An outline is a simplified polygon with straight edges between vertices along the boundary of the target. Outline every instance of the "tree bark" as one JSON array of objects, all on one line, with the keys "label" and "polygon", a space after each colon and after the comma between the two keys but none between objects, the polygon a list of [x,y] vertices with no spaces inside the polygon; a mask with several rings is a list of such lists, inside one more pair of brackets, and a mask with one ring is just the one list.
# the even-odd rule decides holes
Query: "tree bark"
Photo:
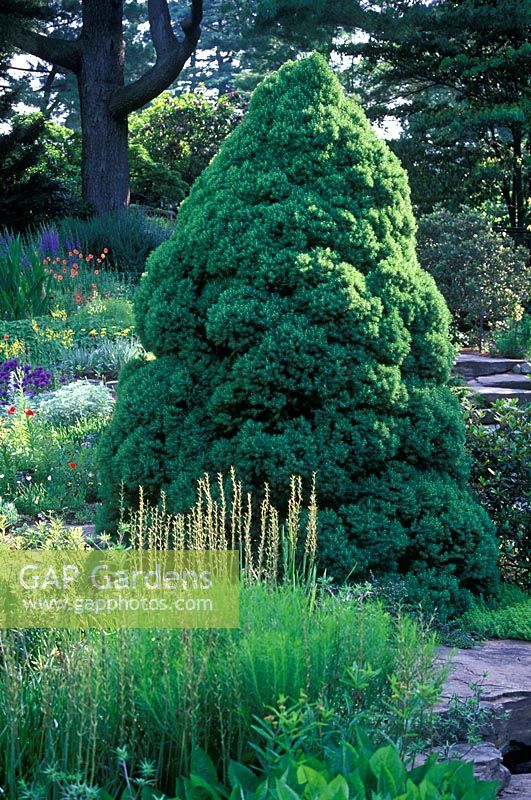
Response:
[{"label": "tree bark", "polygon": [[122,23],[123,15],[123,0],[83,0],[83,27],[80,39],[81,51],[80,67],[77,76],[80,102],[82,137],[82,177],[83,197],[100,213],[122,209],[128,206],[129,198],[128,143],[127,115],[111,113],[111,101],[113,94],[124,85],[124,49]]}]

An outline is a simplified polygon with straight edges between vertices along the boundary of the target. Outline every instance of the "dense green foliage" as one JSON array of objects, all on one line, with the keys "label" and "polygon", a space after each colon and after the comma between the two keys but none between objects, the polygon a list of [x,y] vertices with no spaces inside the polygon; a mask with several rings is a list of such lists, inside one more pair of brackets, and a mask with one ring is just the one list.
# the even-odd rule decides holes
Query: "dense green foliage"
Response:
[{"label": "dense green foliage", "polygon": [[495,330],[492,336],[491,354],[508,358],[513,358],[520,359],[531,358],[531,311],[527,310],[519,320],[509,320],[502,326]]},{"label": "dense green foliage", "polygon": [[529,594],[511,585],[502,585],[498,598],[494,601],[489,603],[481,602],[474,602],[471,608],[460,621],[466,629],[472,632],[475,636],[483,638],[514,639],[531,641],[531,598]]},{"label": "dense green foliage", "polygon": [[471,332],[471,338],[481,349],[485,342],[487,329],[498,323],[521,315],[524,303],[531,294],[531,272],[527,266],[528,252],[524,247],[514,245],[513,240],[506,234],[493,230],[491,222],[480,212],[463,207],[455,213],[441,208],[419,219],[418,254],[421,266],[433,276],[454,317],[454,323],[459,330]]},{"label": "dense green foliage", "polygon": [[105,265],[126,273],[142,273],[147,255],[162,242],[168,238],[173,230],[173,223],[161,217],[148,217],[140,211],[131,209],[126,212],[122,211],[83,219],[72,217],[62,219],[57,227],[61,244],[66,244],[68,249],[77,249],[85,253],[100,254],[105,250],[106,254]]},{"label": "dense green foliage", "polygon": [[495,428],[484,425],[485,411],[473,406],[469,409],[469,421],[467,427],[467,447],[472,457],[471,482],[483,506],[489,513],[496,525],[502,551],[501,567],[507,579],[518,582],[527,587],[531,587],[531,463],[530,454],[531,432],[531,406],[512,401],[498,401],[489,412]]},{"label": "dense green foliage", "polygon": [[345,97],[336,78],[319,56],[287,65],[257,88],[246,117],[197,181],[182,207],[174,237],[152,254],[138,295],[136,324],[143,343],[158,359],[128,365],[121,380],[118,406],[101,451],[101,467],[105,477],[103,525],[112,527],[122,480],[128,502],[134,502],[139,484],[154,498],[164,488],[173,507],[189,506],[196,478],[204,472],[229,471],[231,464],[255,488],[268,481],[274,498],[292,473],[318,477],[321,564],[338,579],[348,573],[405,574],[412,596],[438,603],[443,612],[466,601],[468,589],[489,590],[496,582],[496,551],[488,520],[466,489],[468,471],[460,409],[445,385],[452,359],[448,335],[448,312],[432,278],[418,268],[414,248],[414,228],[405,176],[393,154],[375,136],[360,109]]},{"label": "dense green foliage", "polygon": [[[406,4],[398,0],[367,5],[358,25],[368,36],[354,38],[342,51],[358,58],[352,61],[352,72],[362,94],[369,99],[374,116],[385,117],[391,111],[405,124],[400,147],[412,169],[416,202],[423,207],[430,198],[449,206],[458,207],[470,192],[479,200],[496,201],[500,204],[505,225],[524,231],[529,223],[529,171],[531,166],[529,116],[531,93],[529,32],[531,28],[531,6],[526,0],[498,0],[495,4],[479,0],[443,0],[434,4],[416,0]],[[425,171],[417,176],[419,162]]]},{"label": "dense green foliage", "polygon": [[177,206],[188,193],[191,185],[218,150],[223,140],[239,121],[243,110],[241,101],[237,95],[223,96],[216,100],[211,100],[201,93],[187,93],[176,97],[167,92],[161,95],[146,109],[132,115],[129,122],[131,187],[133,201],[152,206]]},{"label": "dense green foliage", "polygon": [[[106,788],[112,797],[123,797],[123,777],[115,768],[118,747],[129,751],[128,768],[135,773],[144,759],[154,763],[153,776],[160,791],[174,792],[177,775],[188,773],[193,747],[203,747],[224,774],[231,758],[252,760],[253,715],[264,716],[281,696],[295,700],[305,691],[309,701],[331,705],[338,700],[338,716],[351,703],[344,723],[352,725],[354,716],[382,726],[393,742],[399,738],[403,723],[398,708],[392,709],[394,686],[402,686],[401,710],[409,709],[407,716],[412,735],[424,719],[417,709],[425,712],[437,697],[437,673],[432,667],[435,640],[407,618],[394,619],[378,605],[324,595],[312,608],[303,590],[289,587],[275,589],[259,584],[241,590],[241,626],[237,629],[197,630],[117,630],[110,635],[105,631],[1,631],[0,636],[4,657],[0,665],[0,783],[11,800],[23,800],[17,782],[22,778],[37,779],[58,768]],[[23,715],[15,713],[22,703],[27,712]],[[45,798],[58,797],[51,791]]]},{"label": "dense green foliage", "polygon": [[318,708],[299,703],[298,707],[282,707],[270,715],[267,722],[258,721],[257,729],[263,740],[258,748],[258,773],[242,763],[231,762],[229,773],[230,791],[217,780],[215,766],[205,753],[196,751],[191,777],[180,781],[178,800],[202,800],[206,784],[211,800],[262,800],[265,796],[272,800],[303,799],[338,800],[384,798],[388,800],[416,800],[425,796],[435,800],[495,800],[497,783],[480,781],[475,777],[472,763],[446,761],[438,764],[435,754],[422,764],[414,767],[406,766],[398,749],[390,743],[379,748],[358,730],[350,742],[337,737],[333,716],[323,719]]},{"label": "dense green foliage", "polygon": [[0,135],[0,183],[4,187],[0,199],[0,217],[1,223],[15,230],[21,230],[51,218],[56,218],[81,207],[78,199],[80,155],[76,134],[62,126],[47,121],[41,113],[14,115],[9,122],[9,129]]}]

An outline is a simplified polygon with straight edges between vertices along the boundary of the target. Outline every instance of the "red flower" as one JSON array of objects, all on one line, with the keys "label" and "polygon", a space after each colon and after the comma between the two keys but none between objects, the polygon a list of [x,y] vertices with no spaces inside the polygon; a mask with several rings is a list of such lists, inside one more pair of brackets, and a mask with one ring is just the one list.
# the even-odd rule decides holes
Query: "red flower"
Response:
[{"label": "red flower", "polygon": [[26,409],[24,412],[26,416],[27,417],[31,417],[35,416],[35,414],[33,410],[31,409]]},{"label": "red flower", "polygon": [[75,462],[71,461],[73,462],[69,462],[68,466],[72,469],[75,469],[77,465],[76,462]]},{"label": "red flower", "polygon": [[7,411],[8,414],[13,415],[16,413],[16,408],[15,406],[11,406]]},{"label": "red flower", "polygon": [[82,299],[81,295],[76,295],[76,299],[75,297],[77,303],[81,303]]},{"label": "red flower", "polygon": [[5,341],[9,340],[10,336],[9,334],[4,334],[3,338],[4,338]]}]

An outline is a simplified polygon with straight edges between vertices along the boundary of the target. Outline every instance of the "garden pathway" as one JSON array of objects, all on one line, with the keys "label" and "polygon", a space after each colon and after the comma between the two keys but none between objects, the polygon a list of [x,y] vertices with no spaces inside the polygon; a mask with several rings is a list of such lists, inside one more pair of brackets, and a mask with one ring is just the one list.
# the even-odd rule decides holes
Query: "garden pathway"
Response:
[{"label": "garden pathway", "polygon": [[454,367],[454,371],[466,380],[470,388],[480,396],[488,405],[500,399],[515,399],[520,403],[531,403],[531,366],[528,361],[522,360],[490,357],[473,353],[464,352],[459,354]]}]

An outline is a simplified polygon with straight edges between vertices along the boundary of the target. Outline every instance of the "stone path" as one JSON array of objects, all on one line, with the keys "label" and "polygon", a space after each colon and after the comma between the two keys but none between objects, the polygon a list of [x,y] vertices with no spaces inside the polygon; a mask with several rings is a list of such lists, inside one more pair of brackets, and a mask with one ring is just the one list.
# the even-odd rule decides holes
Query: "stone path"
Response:
[{"label": "stone path", "polygon": [[510,776],[510,783],[499,796],[505,800],[531,800],[531,773],[509,776],[501,761],[502,755],[516,743],[525,747],[531,747],[531,643],[512,640],[488,641],[473,649],[460,649],[451,657],[452,651],[448,648],[440,648],[438,659],[441,664],[450,662],[450,671],[445,684],[439,710],[443,713],[451,697],[455,695],[462,699],[472,696],[471,684],[479,684],[482,688],[482,704],[507,717],[495,719],[489,738],[490,743],[465,750],[462,757],[477,763],[477,773],[482,777],[492,776],[505,782]]},{"label": "stone path", "polygon": [[531,366],[528,361],[512,359],[497,358],[471,353],[462,353],[458,355],[454,368],[454,371],[465,379],[472,390],[476,392],[485,402],[489,404],[501,399],[515,399],[520,403],[531,403]]}]

